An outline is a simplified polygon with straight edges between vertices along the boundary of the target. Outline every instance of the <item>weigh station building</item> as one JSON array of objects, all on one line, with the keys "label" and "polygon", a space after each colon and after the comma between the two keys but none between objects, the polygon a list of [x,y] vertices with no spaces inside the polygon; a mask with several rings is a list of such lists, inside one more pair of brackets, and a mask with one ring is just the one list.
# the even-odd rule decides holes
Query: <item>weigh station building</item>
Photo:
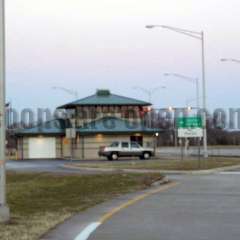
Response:
[{"label": "weigh station building", "polygon": [[160,130],[147,127],[143,120],[145,114],[151,107],[151,103],[135,99],[113,94],[108,90],[98,90],[95,94],[73,102],[63,105],[57,108],[65,112],[71,113],[67,119],[55,119],[35,127],[22,129],[16,133],[17,137],[17,150],[19,159],[66,159],[70,158],[77,159],[98,159],[98,149],[103,146],[107,146],[116,141],[128,141],[136,142],[145,147],[154,147],[156,135]]}]

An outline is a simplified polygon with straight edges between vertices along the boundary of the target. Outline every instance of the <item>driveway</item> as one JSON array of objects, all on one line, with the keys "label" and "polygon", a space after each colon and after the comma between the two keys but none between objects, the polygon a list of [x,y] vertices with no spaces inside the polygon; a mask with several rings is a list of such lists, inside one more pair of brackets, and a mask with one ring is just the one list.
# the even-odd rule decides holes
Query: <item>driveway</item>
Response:
[{"label": "driveway", "polygon": [[48,240],[69,240],[78,239],[101,240],[120,240],[124,239],[129,240],[196,240],[240,240],[240,230],[239,226],[240,218],[240,209],[239,205],[240,201],[240,175],[230,174],[224,174],[220,174],[200,176],[170,176],[175,180],[181,183],[180,184],[165,191],[156,193],[145,198],[123,209],[115,214],[100,226],[91,234],[89,238],[76,237],[88,226],[95,222],[112,209],[117,207],[121,201],[129,201],[129,198],[124,196],[119,200],[104,204],[88,210],[85,212],[74,217],[58,227],[44,238]]}]

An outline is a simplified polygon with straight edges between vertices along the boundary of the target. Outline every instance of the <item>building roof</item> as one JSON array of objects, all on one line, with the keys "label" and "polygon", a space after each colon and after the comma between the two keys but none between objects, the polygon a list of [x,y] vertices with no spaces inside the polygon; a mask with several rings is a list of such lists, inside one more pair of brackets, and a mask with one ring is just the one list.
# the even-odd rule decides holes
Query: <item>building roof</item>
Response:
[{"label": "building roof", "polygon": [[56,119],[54,120],[48,121],[38,125],[38,126],[30,128],[26,128],[22,129],[16,131],[16,135],[20,136],[27,135],[61,135],[65,134],[65,128],[69,126],[69,123],[65,123],[67,122],[63,119]]},{"label": "building roof", "polygon": [[[94,134],[103,133],[107,134],[132,133],[147,133],[151,134],[162,131],[161,129],[145,127],[142,122],[132,122],[115,117],[106,117],[87,123],[81,128],[76,128],[76,132],[77,132],[83,135],[88,134]],[[27,128],[19,130],[16,133],[17,136],[24,136],[29,135],[27,136],[38,135],[49,135],[54,136],[61,135],[65,135],[66,128],[70,128],[71,126],[69,122],[65,120],[61,119],[57,119],[50,121],[46,122],[38,126],[31,128]]]},{"label": "building roof", "polygon": [[87,97],[70,103],[64,105],[57,108],[73,108],[77,106],[92,106],[90,105],[99,106],[121,105],[128,106],[149,106],[152,104],[151,103],[139,100],[132,98],[130,98],[113,94],[108,90],[97,90],[96,94]]},{"label": "building roof", "polygon": [[95,121],[89,122],[91,123],[85,124],[83,127],[75,129],[81,134],[87,134],[108,133],[112,133],[110,134],[121,133],[154,133],[162,131],[160,129],[152,128],[145,127],[142,122],[132,122],[118,118],[114,117],[106,117]]}]

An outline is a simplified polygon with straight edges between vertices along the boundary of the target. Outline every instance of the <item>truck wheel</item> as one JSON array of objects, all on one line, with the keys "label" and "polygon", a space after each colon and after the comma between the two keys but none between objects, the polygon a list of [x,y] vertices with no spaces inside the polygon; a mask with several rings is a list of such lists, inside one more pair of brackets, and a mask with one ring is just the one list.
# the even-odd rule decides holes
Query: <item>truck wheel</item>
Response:
[{"label": "truck wheel", "polygon": [[151,153],[145,152],[143,154],[143,159],[145,159],[145,160],[150,158],[151,155],[149,154]]},{"label": "truck wheel", "polygon": [[114,160],[118,160],[118,154],[116,153],[112,153],[111,155],[111,159]]},{"label": "truck wheel", "polygon": [[112,157],[108,156],[110,157],[107,157],[108,161],[112,161]]}]

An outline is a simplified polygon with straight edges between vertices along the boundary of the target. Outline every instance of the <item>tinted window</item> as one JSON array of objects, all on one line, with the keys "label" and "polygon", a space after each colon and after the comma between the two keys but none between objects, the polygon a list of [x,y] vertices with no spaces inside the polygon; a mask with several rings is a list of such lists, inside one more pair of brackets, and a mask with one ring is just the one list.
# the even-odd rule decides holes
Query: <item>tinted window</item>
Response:
[{"label": "tinted window", "polygon": [[127,142],[122,142],[122,148],[128,148],[129,147],[129,143]]},{"label": "tinted window", "polygon": [[118,142],[114,142],[109,146],[114,147],[118,147],[119,145],[119,143]]},{"label": "tinted window", "polygon": [[132,142],[131,144],[131,148],[139,148],[139,144],[135,142]]}]

